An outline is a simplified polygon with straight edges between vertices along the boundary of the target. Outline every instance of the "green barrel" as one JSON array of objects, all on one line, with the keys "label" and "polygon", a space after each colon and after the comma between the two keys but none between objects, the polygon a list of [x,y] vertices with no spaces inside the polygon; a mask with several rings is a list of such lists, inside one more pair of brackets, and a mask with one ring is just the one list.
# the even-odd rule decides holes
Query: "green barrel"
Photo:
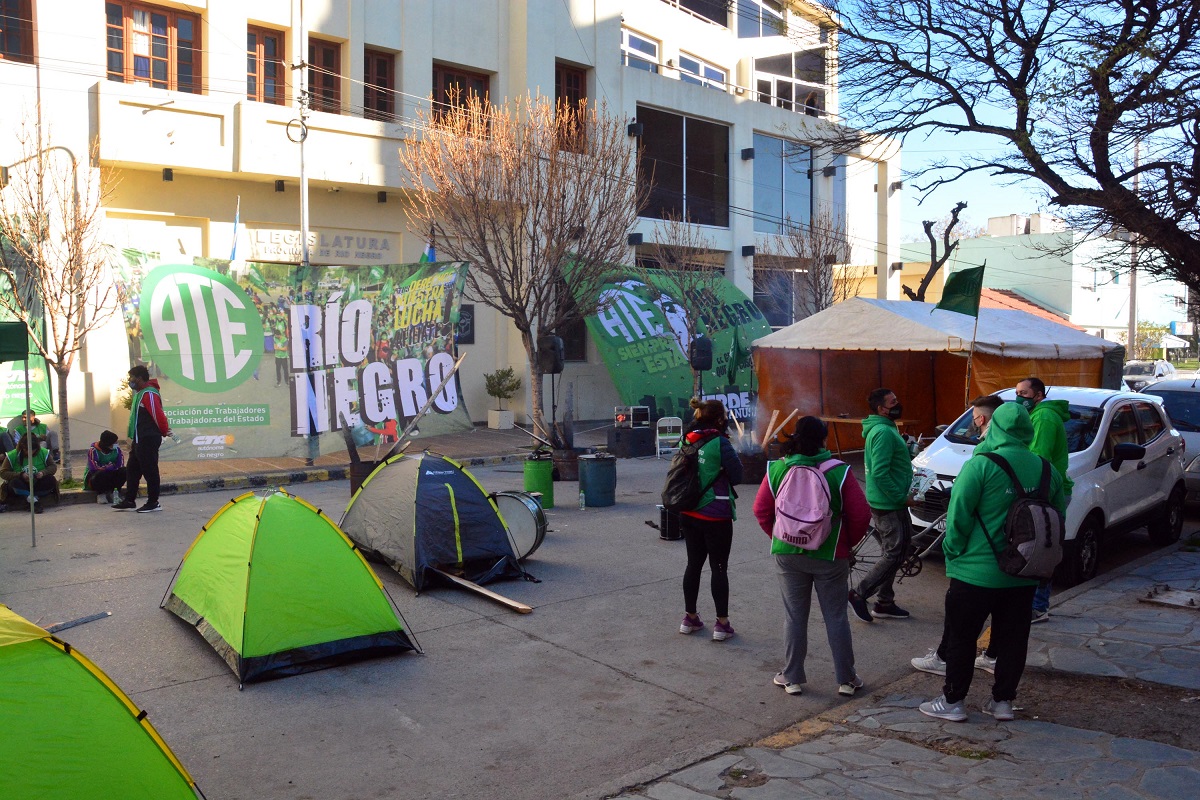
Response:
[{"label": "green barrel", "polygon": [[579,457],[579,483],[587,507],[603,507],[615,505],[616,475],[616,458],[605,454],[583,456]]},{"label": "green barrel", "polygon": [[529,492],[540,492],[542,508],[554,508],[553,474],[554,465],[552,459],[525,459],[524,464],[524,491]]}]

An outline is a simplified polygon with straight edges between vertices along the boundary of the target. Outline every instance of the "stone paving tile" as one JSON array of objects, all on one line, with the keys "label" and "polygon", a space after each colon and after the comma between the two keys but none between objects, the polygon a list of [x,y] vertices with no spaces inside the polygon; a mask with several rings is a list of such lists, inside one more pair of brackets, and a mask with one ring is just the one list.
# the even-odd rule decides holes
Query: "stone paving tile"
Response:
[{"label": "stone paving tile", "polygon": [[1197,756],[1195,752],[1161,743],[1129,738],[1117,738],[1110,743],[1110,751],[1114,759],[1151,765],[1182,764],[1195,764]]},{"label": "stone paving tile", "polygon": [[761,786],[755,787],[738,787],[731,792],[730,796],[738,800],[807,800],[824,796],[812,791],[804,784],[799,785],[783,780],[771,780]]},{"label": "stone paving tile", "polygon": [[1182,647],[1165,650],[1161,653],[1163,661],[1173,666],[1188,667],[1196,670],[1200,670],[1200,649],[1193,647]]},{"label": "stone paving tile", "polygon": [[670,780],[700,791],[715,791],[721,788],[725,782],[720,774],[744,760],[740,754],[727,754],[709,760],[685,769],[674,774]]},{"label": "stone paving tile", "polygon": [[752,765],[756,765],[758,770],[770,778],[784,778],[788,779],[813,777],[820,773],[821,769],[794,759],[784,757],[777,751],[760,748],[748,748],[742,752],[746,759],[748,768]]},{"label": "stone paving tile", "polygon": [[1127,677],[1127,673],[1110,661],[1097,657],[1089,651],[1064,647],[1051,647],[1048,652],[1049,662],[1052,668],[1068,672],[1102,676]]},{"label": "stone paving tile", "polygon": [[667,781],[654,784],[646,790],[646,796],[655,800],[708,800],[713,795],[702,794],[672,782]]},{"label": "stone paving tile", "polygon": [[838,771],[844,769],[844,765],[840,761],[820,754],[808,752],[800,749],[804,745],[797,745],[781,751],[781,755],[826,771]]},{"label": "stone paving tile", "polygon": [[1184,798],[1190,796],[1195,797],[1193,793],[1200,784],[1200,770],[1189,766],[1173,766],[1151,769],[1146,772],[1138,788],[1143,792],[1152,797],[1169,798]]},{"label": "stone paving tile", "polygon": [[1131,789],[1121,786],[1108,786],[1090,790],[1086,794],[1087,800],[1146,800],[1146,796]]},{"label": "stone paving tile", "polygon": [[897,762],[903,761],[908,762],[931,761],[937,760],[941,755],[933,751],[898,740],[889,740],[870,751],[874,755]]},{"label": "stone paving tile", "polygon": [[1200,689],[1200,673],[1194,667],[1190,668],[1167,666],[1160,667],[1143,670],[1136,673],[1137,678],[1146,681],[1171,685],[1192,689]]},{"label": "stone paving tile", "polygon": [[1081,771],[1075,779],[1076,784],[1084,788],[1101,787],[1111,784],[1121,783],[1131,780],[1141,767],[1121,761],[1103,760],[1091,765],[1089,769]]}]

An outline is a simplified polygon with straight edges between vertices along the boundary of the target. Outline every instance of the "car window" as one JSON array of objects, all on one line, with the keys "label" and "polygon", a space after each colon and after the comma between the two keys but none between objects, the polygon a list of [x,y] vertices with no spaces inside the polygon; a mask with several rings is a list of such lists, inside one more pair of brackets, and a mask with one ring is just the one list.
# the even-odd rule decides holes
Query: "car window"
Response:
[{"label": "car window", "polygon": [[[1084,451],[1094,442],[1103,414],[1100,408],[1070,404],[1068,407],[1070,418],[1064,423],[1069,453]],[[944,436],[948,441],[958,444],[974,446],[979,443],[979,431],[974,427],[972,411],[969,409],[946,429]]]},{"label": "car window", "polygon": [[1144,393],[1161,397],[1167,414],[1176,428],[1183,431],[1196,432],[1200,431],[1200,391],[1179,390],[1181,391],[1157,389],[1149,389]]},{"label": "car window", "polygon": [[1131,404],[1124,404],[1115,410],[1106,435],[1101,455],[1101,463],[1112,460],[1114,446],[1121,443],[1138,444],[1138,432],[1136,416]]},{"label": "car window", "polygon": [[1130,363],[1125,366],[1125,375],[1134,376],[1149,376],[1154,374],[1154,365],[1149,363]]},{"label": "car window", "polygon": [[1141,438],[1140,443],[1147,444],[1155,439],[1164,431],[1165,427],[1158,409],[1149,403],[1143,402],[1134,403],[1135,412],[1141,429]]}]

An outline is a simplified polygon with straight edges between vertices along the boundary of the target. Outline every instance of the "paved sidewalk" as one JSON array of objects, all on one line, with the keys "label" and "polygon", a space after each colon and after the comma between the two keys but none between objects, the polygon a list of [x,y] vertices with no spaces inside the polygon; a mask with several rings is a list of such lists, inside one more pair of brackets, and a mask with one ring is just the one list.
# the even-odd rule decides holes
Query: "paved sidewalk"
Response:
[{"label": "paved sidewalk", "polygon": [[[1124,800],[1191,797],[1200,783],[1200,753],[1153,741],[1124,737],[1026,718],[1001,724],[975,707],[967,723],[943,722],[922,715],[916,707],[931,695],[909,689],[913,681],[900,681],[901,690],[880,700],[862,699],[852,708],[835,709],[797,727],[788,741],[787,731],[764,741],[785,740],[785,746],[734,749],[618,795],[621,800],[704,800],[709,797],[742,800],[791,800],[816,797],[851,797],[863,800],[920,797],[950,797],[974,800],[1041,798]],[[1055,605],[1051,622],[1033,629],[1029,665],[1087,675],[1127,677],[1188,688],[1200,688],[1200,609],[1149,605],[1138,600],[1155,586],[1194,591],[1200,587],[1200,553],[1180,549],[1148,557],[1064,594]]]}]

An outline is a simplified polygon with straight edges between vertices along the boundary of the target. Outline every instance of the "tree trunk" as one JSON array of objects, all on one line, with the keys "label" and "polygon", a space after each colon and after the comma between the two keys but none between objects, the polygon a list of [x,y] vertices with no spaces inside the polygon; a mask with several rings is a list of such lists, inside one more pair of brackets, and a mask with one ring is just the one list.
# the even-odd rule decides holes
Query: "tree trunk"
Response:
[{"label": "tree trunk", "polygon": [[72,479],[72,473],[70,451],[71,443],[69,421],[69,413],[67,380],[69,375],[69,370],[63,371],[56,368],[59,421],[60,430],[59,437],[62,464],[61,481],[68,481]]},{"label": "tree trunk", "polygon": [[522,342],[526,351],[531,374],[530,387],[531,420],[534,433],[550,442],[553,448],[560,449],[562,445],[555,433],[546,422],[543,406],[543,377],[534,340],[529,333],[522,332]]}]

